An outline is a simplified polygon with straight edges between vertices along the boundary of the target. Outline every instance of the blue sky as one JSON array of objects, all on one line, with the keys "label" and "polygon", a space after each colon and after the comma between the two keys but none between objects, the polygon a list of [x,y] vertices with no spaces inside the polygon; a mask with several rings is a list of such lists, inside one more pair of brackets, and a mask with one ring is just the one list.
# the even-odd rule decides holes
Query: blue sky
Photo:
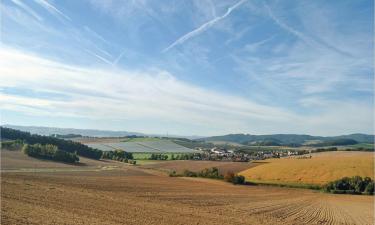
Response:
[{"label": "blue sky", "polygon": [[359,132],[374,133],[373,24],[373,0],[316,1],[202,0],[193,1],[119,0],[62,0],[1,0],[0,92],[1,124],[31,125],[135,131],[149,133],[188,135],[216,135],[230,133],[268,134],[273,133],[302,133],[318,135],[333,135]]}]

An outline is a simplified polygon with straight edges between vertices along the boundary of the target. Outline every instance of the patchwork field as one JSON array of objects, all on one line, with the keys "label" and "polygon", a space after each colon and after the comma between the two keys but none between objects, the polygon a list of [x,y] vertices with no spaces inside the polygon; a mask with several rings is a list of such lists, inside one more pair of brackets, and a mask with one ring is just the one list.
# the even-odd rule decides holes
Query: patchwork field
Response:
[{"label": "patchwork field", "polygon": [[364,177],[374,177],[374,153],[370,152],[355,152],[339,151],[337,152],[327,152],[312,154],[312,158],[300,159],[296,157],[292,158],[274,159],[265,160],[263,165],[243,171],[240,174],[245,176],[247,180],[268,183],[281,183],[304,184],[314,184],[321,185],[333,180],[339,179],[346,176],[350,177],[357,175]]},{"label": "patchwork field", "polygon": [[[101,224],[244,224],[362,224],[373,224],[374,213],[373,196],[336,195],[322,193],[310,190],[259,186],[245,186],[233,185],[222,181],[198,178],[189,178],[169,177],[164,173],[158,172],[158,168],[169,164],[154,164],[154,169],[148,169],[138,166],[133,166],[110,161],[100,161],[90,162],[83,159],[86,163],[78,167],[86,168],[108,165],[114,166],[112,170],[76,170],[77,166],[33,159],[20,155],[16,152],[2,151],[1,206],[1,224],[88,224],[92,225]],[[35,165],[41,170],[31,173],[22,171],[23,167],[27,167]],[[199,167],[194,161],[180,161],[190,168]],[[50,168],[61,168],[57,172]]]},{"label": "patchwork field", "polygon": [[174,143],[172,141],[166,140],[141,141],[134,141],[124,142],[116,141],[112,142],[110,141],[106,142],[102,140],[99,142],[91,142],[83,143],[93,148],[99,149],[103,151],[107,151],[119,149],[129,152],[137,152],[160,153],[182,153],[195,152],[194,150]]}]

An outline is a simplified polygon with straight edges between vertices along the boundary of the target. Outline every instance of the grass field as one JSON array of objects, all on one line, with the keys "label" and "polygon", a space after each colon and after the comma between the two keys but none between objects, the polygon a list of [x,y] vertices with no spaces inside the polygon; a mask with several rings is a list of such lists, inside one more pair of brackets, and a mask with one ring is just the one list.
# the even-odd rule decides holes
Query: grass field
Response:
[{"label": "grass field", "polygon": [[374,144],[364,143],[360,143],[353,145],[339,146],[341,148],[361,148],[374,149]]},{"label": "grass field", "polygon": [[138,142],[153,141],[158,141],[162,140],[161,138],[153,137],[141,137],[137,138],[127,138],[122,141],[125,142]]},{"label": "grass field", "polygon": [[[21,156],[14,152],[8,152],[2,155],[2,162],[8,162],[7,168],[22,171],[25,165],[66,168],[66,171],[55,172],[48,170],[36,173],[10,172],[2,168],[1,179],[1,224],[88,224],[92,225],[107,224],[208,224],[263,224],[267,225],[282,224],[372,224],[374,213],[373,196],[334,195],[321,193],[310,190],[273,187],[233,185],[222,181],[209,179],[169,177],[152,169],[144,169],[138,166],[125,166],[110,170],[86,171],[73,171],[77,166],[39,160]],[[84,167],[107,165],[119,165],[114,162],[91,161],[86,164],[78,167]]]},{"label": "grass field", "polygon": [[313,154],[311,159],[288,158],[264,160],[267,162],[260,166],[243,171],[240,174],[245,176],[247,181],[260,182],[260,183],[299,184],[313,184],[322,185],[328,182],[347,176],[349,177],[357,175],[364,177],[374,177],[374,153],[368,152],[326,152]]}]

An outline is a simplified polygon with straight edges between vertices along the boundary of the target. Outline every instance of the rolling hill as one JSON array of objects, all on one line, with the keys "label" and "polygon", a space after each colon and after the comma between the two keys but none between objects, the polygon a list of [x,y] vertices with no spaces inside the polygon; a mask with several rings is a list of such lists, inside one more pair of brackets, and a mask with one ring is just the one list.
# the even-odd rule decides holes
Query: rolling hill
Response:
[{"label": "rolling hill", "polygon": [[312,143],[312,142],[319,143],[322,145],[326,144],[328,145],[335,142],[342,143],[344,139],[349,143],[354,143],[353,141],[360,143],[374,143],[374,135],[362,134],[355,134],[336,136],[327,137],[295,134],[284,134],[262,135],[238,134],[227,134],[229,135],[218,136],[214,136],[200,139],[198,140],[209,142],[221,141],[226,142],[233,142],[241,144],[254,144],[259,143],[270,142],[271,139],[273,143],[284,144],[297,144],[302,145],[309,142]]}]

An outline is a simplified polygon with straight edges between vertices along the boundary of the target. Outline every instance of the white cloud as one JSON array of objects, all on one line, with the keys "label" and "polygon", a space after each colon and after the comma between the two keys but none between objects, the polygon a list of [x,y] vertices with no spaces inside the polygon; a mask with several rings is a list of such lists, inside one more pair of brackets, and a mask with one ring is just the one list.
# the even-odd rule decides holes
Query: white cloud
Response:
[{"label": "white cloud", "polygon": [[[204,89],[178,80],[168,72],[159,70],[141,71],[128,71],[116,69],[84,68],[55,62],[9,48],[1,48],[0,53],[0,88],[13,88],[60,94],[67,97],[56,99],[28,96],[27,92],[19,94],[1,93],[0,98],[0,103],[3,109],[15,111],[30,115],[43,115],[61,118],[101,119],[123,121],[137,121],[144,131],[148,130],[147,125],[141,121],[167,121],[171,123],[180,124],[180,130],[175,133],[189,133],[212,134],[232,132],[269,133],[302,133],[306,132],[327,134],[325,127],[330,127],[329,132],[336,133],[359,132],[367,132],[370,120],[369,115],[373,109],[361,105],[361,117],[357,118],[353,112],[356,108],[356,104],[348,103],[341,107],[342,111],[338,113],[336,108],[328,107],[319,114],[309,115],[300,115],[281,108],[259,104],[248,99]],[[165,131],[161,127],[151,129]]]}]

